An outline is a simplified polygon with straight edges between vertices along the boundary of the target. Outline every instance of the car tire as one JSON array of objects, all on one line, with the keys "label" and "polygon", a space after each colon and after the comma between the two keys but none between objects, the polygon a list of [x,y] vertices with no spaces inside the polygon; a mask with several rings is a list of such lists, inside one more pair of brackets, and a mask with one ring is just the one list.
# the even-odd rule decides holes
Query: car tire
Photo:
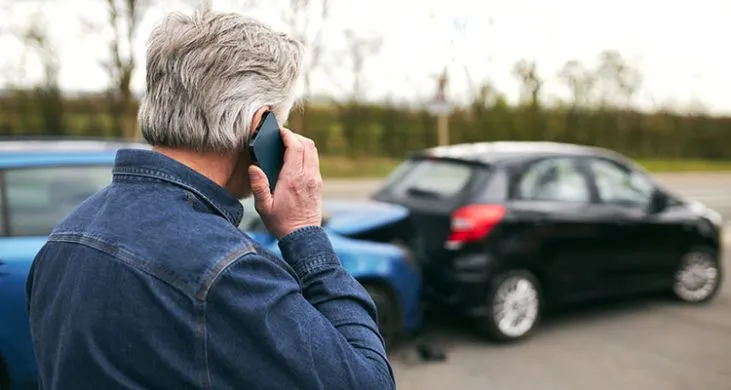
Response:
[{"label": "car tire", "polygon": [[687,253],[682,257],[681,263],[674,275],[672,291],[675,298],[685,303],[694,304],[700,304],[705,303],[714,298],[720,289],[722,281],[722,272],[719,265],[718,256],[712,251],[704,249],[697,249]]},{"label": "car tire", "polygon": [[384,340],[386,349],[389,350],[396,344],[401,333],[401,311],[397,301],[389,289],[377,283],[364,283],[364,287],[373,301],[376,307],[379,331]]},{"label": "car tire", "polygon": [[10,382],[9,375],[7,371],[7,367],[1,357],[0,360],[0,390],[9,390],[10,388]]},{"label": "car tire", "polygon": [[[540,321],[543,301],[538,280],[532,273],[526,270],[515,270],[495,276],[490,283],[487,299],[487,315],[480,319],[480,326],[482,331],[495,341],[502,342],[513,342],[524,339],[531,335]],[[518,321],[509,321],[510,316]]]}]

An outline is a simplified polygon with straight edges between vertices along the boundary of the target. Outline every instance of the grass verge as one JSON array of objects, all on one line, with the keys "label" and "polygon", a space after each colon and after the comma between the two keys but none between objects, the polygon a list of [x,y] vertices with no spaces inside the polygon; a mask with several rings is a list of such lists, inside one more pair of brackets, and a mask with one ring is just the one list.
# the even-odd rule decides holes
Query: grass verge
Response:
[{"label": "grass verge", "polygon": [[635,160],[651,172],[691,172],[695,171],[700,172],[722,172],[726,171],[731,172],[731,160],[701,160],[699,159],[677,160],[642,159]]},{"label": "grass verge", "polygon": [[323,177],[327,179],[336,178],[381,178],[387,175],[400,164],[402,160],[377,157],[362,157],[354,159],[338,156],[320,156],[320,166]]},{"label": "grass verge", "polygon": [[[332,179],[341,178],[381,178],[385,176],[398,166],[402,160],[379,157],[362,157],[355,159],[339,156],[321,156],[321,170],[324,178]],[[731,172],[731,161],[700,160],[696,159],[691,160],[636,159],[636,161],[650,171],[658,173],[663,172],[690,172],[694,171],[705,172],[721,172],[726,171]]]}]

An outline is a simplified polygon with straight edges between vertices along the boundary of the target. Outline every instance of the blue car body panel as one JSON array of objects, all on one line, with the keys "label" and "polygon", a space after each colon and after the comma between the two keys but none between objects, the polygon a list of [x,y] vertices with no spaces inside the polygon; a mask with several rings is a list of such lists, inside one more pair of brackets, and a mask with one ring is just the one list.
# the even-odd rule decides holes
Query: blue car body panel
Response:
[{"label": "blue car body panel", "polygon": [[10,239],[0,238],[0,356],[5,362],[15,389],[29,389],[35,387],[36,368],[35,359],[31,344],[31,339],[28,325],[25,281],[31,262],[28,258],[29,253],[32,259],[45,242],[45,237],[24,237]]},{"label": "blue car body panel", "polygon": [[330,230],[339,234],[347,236],[359,232],[367,231],[379,226],[384,226],[405,219],[409,214],[408,208],[400,206],[368,200],[357,201],[341,200],[325,200],[323,207],[329,215],[327,226]]},{"label": "blue car body panel", "polygon": [[0,156],[0,167],[5,168],[33,167],[71,165],[104,164],[109,164],[113,163],[115,155],[108,152],[91,152],[87,153],[58,153],[53,155],[36,153],[21,156],[16,154],[15,156],[10,155]]},{"label": "blue car body panel", "polygon": [[[330,219],[325,227],[335,250],[345,268],[359,281],[377,281],[388,285],[397,298],[402,310],[402,323],[404,332],[413,331],[419,326],[421,320],[419,306],[421,278],[417,270],[409,264],[402,249],[395,245],[351,239],[343,236],[403,218],[405,210],[395,207],[372,204],[364,209],[357,203],[336,202],[327,202],[326,209],[330,214]],[[12,237],[0,236],[0,358],[8,368],[13,390],[36,388],[36,367],[28,325],[25,283],[30,266],[37,252],[46,241],[46,237]],[[65,146],[46,143],[40,150],[32,150],[17,143],[12,145],[0,143],[0,171],[11,168],[86,165],[112,165],[118,147],[147,147],[140,144],[129,144],[91,143]],[[255,239],[276,253],[280,254],[276,240],[265,231],[248,232]]]},{"label": "blue car body panel", "polygon": [[[337,255],[345,269],[358,280],[363,283],[370,281],[385,283],[396,296],[402,312],[402,322],[403,330],[407,332],[416,330],[420,324],[420,293],[421,277],[404,259],[404,254],[401,248],[394,245],[352,239],[335,234],[329,234],[330,240]],[[278,241],[267,232],[246,232],[253,238],[276,254],[281,257],[281,253],[278,246]],[[329,231],[328,226],[324,228]]]}]

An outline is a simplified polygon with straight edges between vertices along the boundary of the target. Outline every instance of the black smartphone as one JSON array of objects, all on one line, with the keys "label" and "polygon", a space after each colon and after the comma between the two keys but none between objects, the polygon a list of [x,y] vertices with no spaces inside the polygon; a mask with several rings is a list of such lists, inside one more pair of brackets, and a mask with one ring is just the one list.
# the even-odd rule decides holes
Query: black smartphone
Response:
[{"label": "black smartphone", "polygon": [[284,146],[279,125],[273,112],[267,111],[263,113],[261,121],[250,138],[248,145],[249,152],[253,162],[259,166],[267,176],[269,183],[271,192],[273,192],[280,172],[284,162]]}]

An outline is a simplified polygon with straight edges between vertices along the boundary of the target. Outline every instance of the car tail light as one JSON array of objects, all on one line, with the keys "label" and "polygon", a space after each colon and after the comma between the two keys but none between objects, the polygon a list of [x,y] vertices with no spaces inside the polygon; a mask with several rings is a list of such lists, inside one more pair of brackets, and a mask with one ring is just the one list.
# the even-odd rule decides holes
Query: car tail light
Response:
[{"label": "car tail light", "polygon": [[482,205],[469,205],[461,208],[453,212],[451,222],[451,231],[448,239],[444,246],[450,249],[456,249],[467,243],[478,241],[483,238],[501,221],[504,216],[506,211],[503,205]]}]

